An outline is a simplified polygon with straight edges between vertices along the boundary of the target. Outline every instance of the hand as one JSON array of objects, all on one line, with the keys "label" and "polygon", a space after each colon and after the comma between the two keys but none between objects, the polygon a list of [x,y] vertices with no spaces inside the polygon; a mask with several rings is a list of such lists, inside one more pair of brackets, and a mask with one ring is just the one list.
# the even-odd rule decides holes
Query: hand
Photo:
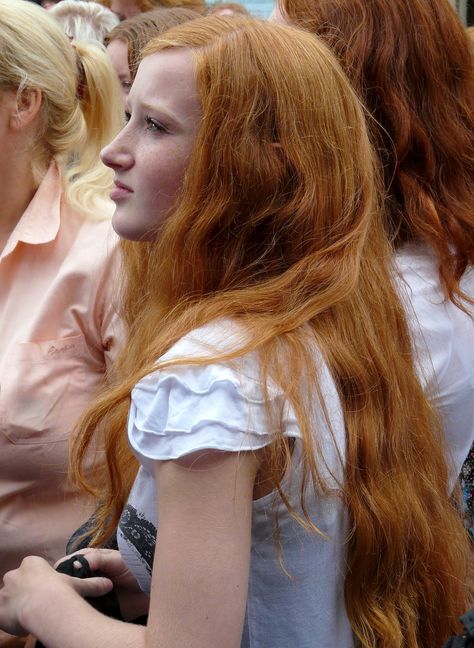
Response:
[{"label": "hand", "polygon": [[[117,596],[121,613],[123,618],[130,621],[148,613],[149,605],[149,596],[142,591],[135,578],[126,565],[119,551],[110,549],[86,548],[74,553],[83,555],[86,559],[92,571],[98,571],[112,581],[114,586],[114,591]],[[76,554],[71,554],[57,563],[58,564]]]},{"label": "hand", "polygon": [[86,579],[78,579],[57,573],[43,558],[31,556],[24,559],[19,568],[8,572],[4,577],[4,585],[0,592],[0,628],[11,634],[19,636],[28,634],[30,628],[25,625],[25,621],[31,609],[40,610],[46,600],[48,605],[54,605],[54,601],[63,596],[69,596],[74,592],[83,597],[89,597],[102,596],[111,590],[113,586],[110,579],[102,577],[98,577]]},{"label": "hand", "polygon": [[135,578],[131,573],[125,563],[119,551],[111,549],[85,548],[63,558],[56,563],[55,567],[72,556],[78,554],[83,555],[86,559],[90,567],[91,571],[99,571],[104,576],[111,580],[115,591],[119,590],[140,593],[141,590]]}]

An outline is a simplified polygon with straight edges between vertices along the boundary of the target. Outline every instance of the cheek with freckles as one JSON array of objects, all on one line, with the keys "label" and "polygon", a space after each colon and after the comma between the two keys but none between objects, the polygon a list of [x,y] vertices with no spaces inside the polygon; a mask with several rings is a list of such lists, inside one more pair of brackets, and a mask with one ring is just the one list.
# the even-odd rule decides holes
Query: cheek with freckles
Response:
[{"label": "cheek with freckles", "polygon": [[124,238],[132,240],[154,240],[159,232],[159,228],[170,214],[179,196],[188,164],[191,150],[183,144],[171,144],[165,151],[161,151],[159,155],[155,154],[151,151],[145,152],[135,162],[135,171],[141,170],[138,180],[133,184],[134,192],[126,201],[118,204],[113,220],[113,225],[118,234]]}]

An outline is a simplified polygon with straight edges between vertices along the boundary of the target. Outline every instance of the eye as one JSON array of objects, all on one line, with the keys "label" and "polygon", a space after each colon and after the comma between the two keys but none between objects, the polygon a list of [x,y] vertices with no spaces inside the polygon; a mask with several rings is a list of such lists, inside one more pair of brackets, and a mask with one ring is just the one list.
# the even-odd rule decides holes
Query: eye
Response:
[{"label": "eye", "polygon": [[145,120],[148,130],[158,132],[167,133],[168,131],[166,127],[157,120],[149,116],[145,116]]},{"label": "eye", "polygon": [[130,121],[131,117],[131,113],[126,111],[125,112],[125,122],[128,123]]},{"label": "eye", "polygon": [[132,82],[128,81],[121,81],[121,86],[122,88],[125,92],[127,94],[129,93],[132,85]]}]

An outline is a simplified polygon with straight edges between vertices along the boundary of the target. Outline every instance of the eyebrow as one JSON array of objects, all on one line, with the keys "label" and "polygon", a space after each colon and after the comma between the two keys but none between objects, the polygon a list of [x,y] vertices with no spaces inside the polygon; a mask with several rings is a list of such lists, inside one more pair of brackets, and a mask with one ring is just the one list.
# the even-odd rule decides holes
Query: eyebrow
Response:
[{"label": "eyebrow", "polygon": [[[155,113],[157,112],[164,116],[165,120],[168,120],[179,127],[183,123],[180,121],[178,116],[162,107],[159,105],[154,105],[146,103],[142,103],[139,107],[146,112]],[[130,100],[128,99],[125,105],[126,110],[130,113]]]}]

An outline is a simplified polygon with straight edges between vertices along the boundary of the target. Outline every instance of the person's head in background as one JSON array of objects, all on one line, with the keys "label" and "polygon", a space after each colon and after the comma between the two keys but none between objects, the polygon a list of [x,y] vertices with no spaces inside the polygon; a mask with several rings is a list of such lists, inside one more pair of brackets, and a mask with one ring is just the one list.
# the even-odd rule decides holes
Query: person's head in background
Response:
[{"label": "person's head in background", "polygon": [[[99,151],[120,129],[122,121],[120,93],[115,73],[101,45],[78,43],[74,48],[60,26],[49,13],[31,3],[15,0],[0,0],[0,26],[2,37],[0,44],[0,95],[16,103],[19,109],[36,97],[37,108],[24,131],[18,130],[18,138],[23,137],[33,186],[38,186],[53,160],[62,171],[68,200],[79,205],[85,212],[92,212],[94,197],[108,200],[110,172],[99,160]],[[85,186],[98,188],[97,193],[80,191]],[[12,160],[4,159],[2,163],[11,165]]]},{"label": "person's head in background", "polygon": [[452,299],[459,295],[459,282],[468,264],[474,263],[473,220],[474,186],[472,180],[474,172],[474,69],[467,34],[449,0],[329,0],[309,2],[305,0],[279,0],[273,17],[306,28],[324,40],[336,54],[373,118],[367,121],[380,156],[388,198],[386,202],[386,227],[397,248],[408,242],[422,242],[429,245],[437,255],[444,293]]},{"label": "person's head in background", "polygon": [[242,5],[238,3],[228,2],[216,2],[208,6],[207,15],[233,15],[237,14],[242,15],[250,15],[246,8]]},{"label": "person's head in background", "polygon": [[103,43],[105,37],[120,21],[116,14],[102,5],[96,2],[85,0],[62,0],[50,8],[49,12],[59,23],[68,37],[72,41],[90,41]]},{"label": "person's head in background", "polygon": [[170,8],[185,7],[197,11],[201,14],[204,14],[206,10],[205,0],[100,0],[101,4],[107,7],[117,14],[120,20],[124,20],[132,17],[140,13],[159,8]]},{"label": "person's head in background", "polygon": [[132,83],[135,77],[137,67],[141,59],[141,51],[148,41],[170,28],[196,18],[200,17],[200,13],[185,7],[178,7],[170,9],[161,8],[139,14],[118,24],[105,38],[105,43],[109,56],[116,71],[121,85],[124,98],[128,95]]}]

